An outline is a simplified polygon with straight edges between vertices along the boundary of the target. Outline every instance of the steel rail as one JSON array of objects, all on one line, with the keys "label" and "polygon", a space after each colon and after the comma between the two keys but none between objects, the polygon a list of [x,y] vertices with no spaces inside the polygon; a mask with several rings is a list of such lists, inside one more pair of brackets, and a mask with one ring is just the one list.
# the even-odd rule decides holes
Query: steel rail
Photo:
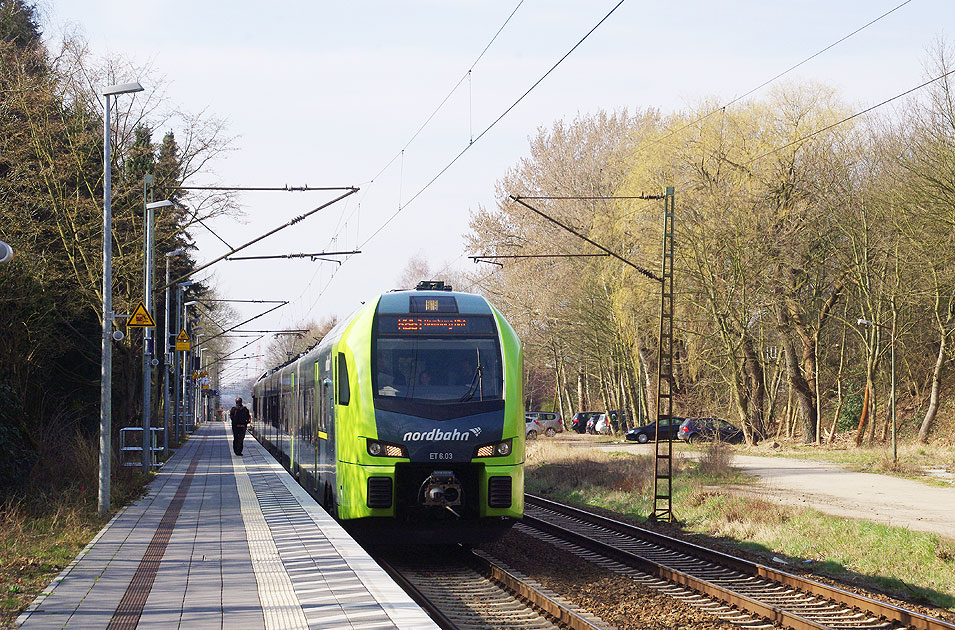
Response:
[{"label": "steel rail", "polygon": [[[644,540],[669,550],[730,568],[750,576],[761,578],[812,595],[831,600],[850,608],[866,611],[878,617],[921,630],[955,630],[955,624],[854,593],[800,576],[782,571],[656,532],[533,495],[525,495],[525,503],[601,527],[616,533]],[[700,582],[701,591],[721,600],[741,607],[748,598],[735,594],[723,596],[721,588],[630,553],[619,551],[629,558],[633,558],[650,572],[669,580],[671,571],[677,582],[696,589],[691,583]],[[784,611],[778,611],[786,618],[792,617],[791,621],[784,621],[796,628],[827,628]],[[755,609],[747,609],[775,621],[776,608],[758,601],[758,607],[770,613],[766,614]],[[600,553],[604,553],[603,544],[584,538],[576,544],[586,547],[601,546]],[[566,530],[546,523],[542,526],[562,537]],[[540,521],[525,514],[524,522],[536,527]],[[804,622],[810,625],[798,625]]]},{"label": "steel rail", "polygon": [[543,592],[498,564],[488,555],[478,551],[472,551],[474,561],[478,564],[479,570],[508,591],[529,602],[532,606],[571,630],[601,630],[603,626],[590,622],[577,612]]},{"label": "steel rail", "polygon": [[375,557],[376,562],[399,586],[406,593],[431,617],[434,622],[444,630],[457,630],[457,625],[440,610],[421,590],[392,565],[388,562],[380,557]]},{"label": "steel rail", "polygon": [[[479,618],[490,627],[506,627],[510,628],[539,627],[541,621],[572,630],[606,630],[607,624],[594,615],[577,610],[542,590],[539,584],[515,574],[500,564],[488,554],[478,551],[473,551],[456,558],[444,558],[438,562],[448,562],[447,566],[435,567],[436,574],[427,580],[448,580],[448,568],[464,586],[459,591],[453,588],[446,594],[459,599],[458,604],[463,603],[469,615],[477,616],[473,621],[463,621],[468,627]],[[428,586],[422,582],[421,586],[410,576],[423,568],[403,566],[401,562],[393,563],[378,555],[374,558],[382,567],[432,618],[441,628],[454,629],[459,627],[455,612],[443,610],[439,600],[428,594]],[[491,606],[492,616],[488,617],[480,612],[482,606],[475,606],[474,597],[481,597],[472,584],[467,584],[472,576],[483,580],[497,588],[518,617],[501,616],[503,611],[497,606]],[[521,618],[521,614],[531,614],[534,616]],[[481,600],[481,604],[487,604],[487,600]]]}]

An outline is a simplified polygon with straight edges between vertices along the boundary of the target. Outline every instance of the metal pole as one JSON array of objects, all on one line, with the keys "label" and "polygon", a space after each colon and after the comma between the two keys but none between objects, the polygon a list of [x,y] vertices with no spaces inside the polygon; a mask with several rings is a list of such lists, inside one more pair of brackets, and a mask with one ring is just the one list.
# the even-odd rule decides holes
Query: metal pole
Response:
[{"label": "metal pole", "polygon": [[[174,406],[174,415],[173,419],[174,429],[174,442],[177,448],[181,444],[179,429],[179,425],[181,394],[180,369],[180,354],[173,345],[174,359],[175,385]],[[180,327],[181,294],[182,288],[177,285],[176,290],[176,312],[174,329],[177,335]]]},{"label": "metal pole", "polygon": [[897,314],[893,308],[893,319],[891,333],[891,406],[892,428],[892,446],[893,462],[897,462],[896,420],[896,386],[895,363],[896,333]]},{"label": "metal pole", "polygon": [[[142,422],[143,436],[142,469],[143,474],[147,474],[151,468],[151,401],[153,341],[152,329],[148,327],[144,329],[143,352],[143,405]],[[146,174],[144,178],[144,202],[145,208],[144,225],[145,229],[144,248],[144,305],[148,313],[152,314],[152,238],[154,213],[153,209],[146,200],[146,189],[149,185],[149,202],[152,201],[152,187],[153,179],[152,175]]]},{"label": "metal pole", "polygon": [[110,134],[110,96],[105,94],[104,139],[104,187],[103,218],[104,222],[103,237],[103,308],[102,331],[101,381],[100,453],[98,503],[98,508],[100,516],[106,516],[110,508],[111,424],[111,370],[112,372],[111,337],[113,320],[111,286],[112,282],[111,253],[112,240],[111,229],[111,177]]},{"label": "metal pole", "polygon": [[[169,424],[169,414],[170,398],[169,394],[170,378],[169,378],[171,367],[169,364],[170,352],[169,336],[170,334],[169,326],[170,320],[169,316],[170,296],[169,286],[165,290],[164,315],[164,334],[165,338],[164,351],[164,361],[162,386],[163,390],[163,406],[164,412],[163,417],[164,427],[163,440],[164,454],[168,457],[169,448],[168,444]],[[166,260],[166,272],[165,276],[166,284],[168,286],[170,273],[169,266],[170,257],[167,253]]]}]

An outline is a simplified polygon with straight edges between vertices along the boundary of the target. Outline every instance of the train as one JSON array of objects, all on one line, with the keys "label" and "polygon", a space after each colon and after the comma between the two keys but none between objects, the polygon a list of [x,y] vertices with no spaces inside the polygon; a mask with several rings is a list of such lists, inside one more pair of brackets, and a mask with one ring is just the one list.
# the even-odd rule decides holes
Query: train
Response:
[{"label": "train", "polygon": [[315,347],[286,364],[265,372],[253,385],[252,434],[265,445],[311,495],[357,538],[379,543],[477,544],[498,539],[524,514],[524,461],[523,358],[521,341],[501,313],[482,296],[456,291],[441,281],[420,282],[414,290],[394,290],[365,303],[354,314],[337,324]]}]

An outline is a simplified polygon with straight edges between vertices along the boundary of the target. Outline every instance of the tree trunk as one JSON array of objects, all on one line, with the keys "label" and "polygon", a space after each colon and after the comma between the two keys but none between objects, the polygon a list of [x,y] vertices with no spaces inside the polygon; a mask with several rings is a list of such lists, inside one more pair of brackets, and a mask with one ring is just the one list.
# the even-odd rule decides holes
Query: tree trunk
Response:
[{"label": "tree trunk", "polygon": [[576,373],[577,382],[576,383],[577,405],[577,411],[583,411],[587,408],[585,403],[584,392],[584,380],[581,368],[579,366]]},{"label": "tree trunk", "polygon": [[869,404],[871,383],[869,379],[867,379],[866,388],[865,388],[863,404],[857,431],[856,442],[856,446],[861,446],[863,439],[866,421],[869,414]]},{"label": "tree trunk", "polygon": [[776,309],[781,343],[785,346],[788,381],[796,403],[804,434],[804,438],[807,443],[815,442],[815,429],[816,401],[810,384],[807,380],[799,364],[794,341],[792,336],[794,332],[793,322],[785,305],[778,305]]},{"label": "tree trunk", "polygon": [[765,438],[765,421],[764,414],[766,393],[763,366],[755,350],[752,339],[747,334],[743,341],[742,348],[744,355],[744,370],[749,386],[749,408],[748,419],[753,435],[752,443]]},{"label": "tree trunk", "polygon": [[931,427],[937,413],[939,402],[940,378],[945,355],[947,335],[945,327],[940,320],[938,323],[940,328],[939,343],[939,348],[935,364],[933,369],[931,383],[931,391],[929,401],[929,405],[920,427],[918,435],[918,440],[923,443],[927,442]]}]

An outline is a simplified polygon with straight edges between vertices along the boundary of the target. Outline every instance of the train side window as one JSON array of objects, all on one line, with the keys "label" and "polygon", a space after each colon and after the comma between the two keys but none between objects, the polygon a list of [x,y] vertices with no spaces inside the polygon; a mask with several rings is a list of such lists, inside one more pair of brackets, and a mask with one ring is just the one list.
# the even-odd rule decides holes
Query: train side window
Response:
[{"label": "train side window", "polygon": [[339,352],[338,355],[338,380],[338,404],[343,405],[348,405],[350,398],[350,391],[346,361],[344,353]]}]

